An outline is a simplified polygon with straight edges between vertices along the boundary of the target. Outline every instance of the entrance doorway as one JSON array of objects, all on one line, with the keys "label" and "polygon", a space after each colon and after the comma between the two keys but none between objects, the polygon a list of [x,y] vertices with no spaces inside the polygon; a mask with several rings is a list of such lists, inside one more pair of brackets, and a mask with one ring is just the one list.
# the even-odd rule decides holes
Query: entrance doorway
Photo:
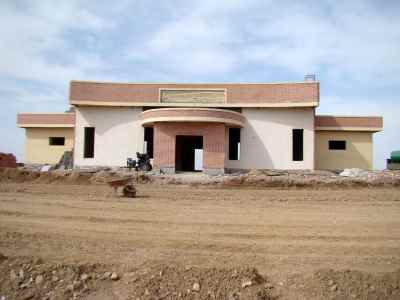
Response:
[{"label": "entrance doorway", "polygon": [[175,169],[177,172],[182,171],[202,171],[203,150],[203,136],[193,136],[177,135],[176,138],[175,161]]}]

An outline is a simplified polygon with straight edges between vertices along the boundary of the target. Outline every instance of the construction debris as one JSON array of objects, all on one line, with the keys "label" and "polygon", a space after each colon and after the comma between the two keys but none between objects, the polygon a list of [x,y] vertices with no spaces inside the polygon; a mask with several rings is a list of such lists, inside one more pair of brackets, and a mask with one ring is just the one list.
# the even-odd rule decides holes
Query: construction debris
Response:
[{"label": "construction debris", "polygon": [[0,167],[15,168],[17,167],[16,158],[13,154],[9,153],[0,153]]},{"label": "construction debris", "polygon": [[126,184],[123,188],[123,193],[124,197],[135,198],[136,196],[136,189],[134,185],[132,184]]},{"label": "construction debris", "polygon": [[[84,184],[102,184],[117,181],[119,187],[123,187],[130,182],[124,179],[129,178],[139,184],[144,184],[149,183],[162,185],[167,184],[198,186],[210,186],[267,187],[295,188],[302,187],[307,188],[330,187],[383,186],[400,186],[400,170],[369,171],[357,169],[347,169],[343,172],[339,174],[335,172],[327,171],[299,170],[284,171],[268,170],[253,170],[247,173],[228,174],[216,176],[211,176],[203,173],[197,174],[166,174],[162,175],[155,172],[142,172],[136,173],[125,168],[104,168],[84,169],[62,170],[51,170],[47,172],[41,172],[27,168],[0,168],[0,180],[5,181],[43,183]],[[133,196],[134,191],[132,187],[128,187],[125,192]]]},{"label": "construction debris", "polygon": [[357,168],[353,168],[349,169],[345,169],[339,174],[340,176],[349,177],[359,177],[368,175],[368,172],[364,170]]},{"label": "construction debris", "polygon": [[73,167],[73,152],[71,151],[65,151],[60,160],[56,166],[56,169],[65,170],[72,169]]}]

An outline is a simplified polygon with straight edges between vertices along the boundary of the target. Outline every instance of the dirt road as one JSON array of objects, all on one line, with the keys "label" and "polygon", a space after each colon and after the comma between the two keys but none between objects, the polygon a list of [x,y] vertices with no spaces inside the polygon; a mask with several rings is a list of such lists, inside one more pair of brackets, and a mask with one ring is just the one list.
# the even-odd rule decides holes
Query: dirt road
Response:
[{"label": "dirt road", "polygon": [[337,270],[349,269],[369,272],[375,274],[400,269],[400,189],[391,188],[387,189],[300,190],[210,189],[169,186],[143,185],[138,187],[138,199],[116,198],[109,187],[103,186],[16,184],[0,184],[0,252],[10,257],[25,256],[42,257],[49,261],[71,263],[98,262],[118,265],[121,270],[128,266],[138,266],[159,262],[216,268],[221,267],[253,266],[277,282],[286,281],[297,274],[307,275],[321,269],[331,268]]}]

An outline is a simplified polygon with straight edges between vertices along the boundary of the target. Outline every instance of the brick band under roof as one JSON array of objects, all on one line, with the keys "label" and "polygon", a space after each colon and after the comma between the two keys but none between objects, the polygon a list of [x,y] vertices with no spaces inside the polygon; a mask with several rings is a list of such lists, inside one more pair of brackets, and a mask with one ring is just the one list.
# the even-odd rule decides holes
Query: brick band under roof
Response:
[{"label": "brick band under roof", "polygon": [[75,123],[75,113],[19,113],[17,116],[17,125],[20,127],[74,127]]},{"label": "brick band under roof", "polygon": [[[165,106],[168,104],[160,103],[160,90],[165,89],[226,89],[226,100],[224,104],[209,104],[199,103],[200,106],[212,107],[227,106],[234,106],[238,107],[245,106],[259,107],[266,106],[317,106],[319,102],[319,82],[287,83],[253,83],[201,84],[187,83],[189,84],[163,83],[109,83],[77,81],[71,81],[70,86],[70,103],[76,105],[104,105],[127,106]],[[196,106],[196,103],[188,103],[187,106]],[[168,103],[169,107],[173,104]]]},{"label": "brick band under roof", "polygon": [[378,131],[382,130],[383,126],[383,118],[378,116],[319,116],[315,116],[315,124],[316,130],[341,129],[345,130],[356,129],[371,131]]}]

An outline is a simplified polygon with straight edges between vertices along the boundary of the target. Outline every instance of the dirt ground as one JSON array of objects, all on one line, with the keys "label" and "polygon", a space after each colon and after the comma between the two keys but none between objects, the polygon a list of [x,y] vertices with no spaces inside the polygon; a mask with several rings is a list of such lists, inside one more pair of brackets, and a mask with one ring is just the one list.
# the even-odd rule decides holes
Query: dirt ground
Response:
[{"label": "dirt ground", "polygon": [[[0,298],[7,299],[256,299],[400,299],[400,189],[395,187],[388,188],[306,189],[205,188],[170,185],[138,185],[138,198],[130,199],[117,196],[106,185],[37,184],[0,182],[0,252],[5,256],[0,264]],[[119,278],[109,279],[114,271]],[[46,288],[38,289],[43,280]]]}]

